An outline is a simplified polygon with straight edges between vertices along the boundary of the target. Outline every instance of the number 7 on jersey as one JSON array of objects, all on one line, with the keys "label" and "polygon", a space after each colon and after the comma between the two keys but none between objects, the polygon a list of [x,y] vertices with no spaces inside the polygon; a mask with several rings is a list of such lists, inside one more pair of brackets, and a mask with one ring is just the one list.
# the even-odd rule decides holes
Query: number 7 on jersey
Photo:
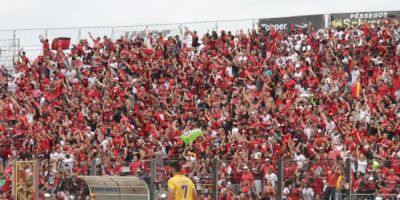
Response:
[{"label": "number 7 on jersey", "polygon": [[187,192],[188,186],[187,185],[182,185],[181,187],[183,191],[184,189],[184,198],[185,200],[187,196]]}]

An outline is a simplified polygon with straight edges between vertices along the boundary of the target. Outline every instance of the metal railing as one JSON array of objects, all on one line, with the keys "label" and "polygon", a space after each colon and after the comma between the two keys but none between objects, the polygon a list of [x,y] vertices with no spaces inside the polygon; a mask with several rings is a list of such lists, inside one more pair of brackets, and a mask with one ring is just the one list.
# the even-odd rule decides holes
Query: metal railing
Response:
[{"label": "metal railing", "polygon": [[[227,195],[236,196],[284,199],[327,199],[327,178],[334,170],[340,174],[340,178],[335,189],[335,199],[397,199],[400,193],[400,184],[398,180],[400,176],[399,159],[388,160],[357,160],[353,159],[339,160],[295,160],[291,159],[265,160],[254,160],[250,162],[240,162],[236,160],[199,159],[185,160],[173,160],[157,158],[146,160],[105,160],[95,159],[69,162],[44,160],[39,162],[39,187],[42,193],[57,192],[61,187],[65,190],[72,187],[77,176],[84,175],[117,176],[138,176],[145,180],[151,189],[151,199],[161,199],[167,192],[167,182],[169,178],[169,163],[173,161],[181,163],[184,175],[193,180],[198,194],[202,197],[210,199],[218,199],[218,197]],[[71,191],[77,193],[80,191]]]},{"label": "metal railing", "polygon": [[[71,44],[77,44],[82,39],[88,39],[89,43],[93,41],[90,40],[89,32],[95,37],[101,37],[106,36],[114,40],[126,35],[128,38],[132,38],[136,32],[144,31],[146,28],[150,31],[167,31],[170,36],[181,35],[180,28],[184,29],[185,26],[192,30],[197,31],[199,36],[203,35],[208,31],[217,30],[215,31],[228,30],[233,32],[238,31],[241,29],[246,30],[254,27],[258,19],[244,19],[240,20],[230,20],[214,21],[194,22],[180,23],[143,25],[123,26],[110,26],[88,27],[55,28],[16,29],[12,30],[0,30],[0,38],[10,39],[12,41],[19,41],[19,45],[16,43],[11,47],[16,50],[13,55],[16,55],[19,49],[23,48],[27,55],[31,59],[35,59],[37,56],[42,54],[42,44],[40,43],[39,36],[49,39],[50,43],[54,38],[61,37],[67,37],[71,38]],[[11,57],[0,57],[0,64],[9,65],[11,64]],[[5,49],[7,45],[5,46],[0,43],[0,49]]]}]

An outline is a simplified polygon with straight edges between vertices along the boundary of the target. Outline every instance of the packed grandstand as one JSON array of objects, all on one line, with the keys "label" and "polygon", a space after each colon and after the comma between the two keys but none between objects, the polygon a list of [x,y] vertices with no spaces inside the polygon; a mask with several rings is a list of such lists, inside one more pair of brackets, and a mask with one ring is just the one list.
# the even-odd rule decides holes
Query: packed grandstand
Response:
[{"label": "packed grandstand", "polygon": [[[212,173],[218,173],[218,194],[220,200],[243,199],[275,199],[278,194],[278,159],[283,159],[282,194],[285,199],[326,199],[327,194],[339,196],[349,190],[366,198],[376,197],[393,199],[400,194],[400,70],[399,66],[400,46],[400,24],[398,20],[388,19],[375,23],[365,23],[344,27],[331,27],[319,30],[313,27],[281,30],[259,26],[251,30],[227,30],[199,35],[185,26],[181,35],[166,37],[145,32],[132,38],[124,37],[114,40],[106,36],[95,36],[81,40],[68,51],[50,49],[50,41],[42,37],[43,53],[29,59],[23,52],[14,62],[15,72],[10,74],[2,68],[0,75],[1,97],[0,103],[1,185],[2,199],[11,199],[12,160],[39,160],[39,198],[84,199],[82,190],[74,177],[94,173],[104,176],[131,176],[150,177],[150,160],[156,159],[157,175],[156,179],[158,199],[164,198],[166,180],[169,174],[168,160],[179,160],[183,166],[183,173],[193,180],[202,199],[212,199]],[[186,145],[180,136],[195,129],[201,129],[202,135]],[[351,161],[350,171],[351,185],[347,180],[345,162],[349,157]],[[26,175],[34,173],[27,167],[22,169]],[[217,171],[213,171],[212,163],[218,161]]]}]

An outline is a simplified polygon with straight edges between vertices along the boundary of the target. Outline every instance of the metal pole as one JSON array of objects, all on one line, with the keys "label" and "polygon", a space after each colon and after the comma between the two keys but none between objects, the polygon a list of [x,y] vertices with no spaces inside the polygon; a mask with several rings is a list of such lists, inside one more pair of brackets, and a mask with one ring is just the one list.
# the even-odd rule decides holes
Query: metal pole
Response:
[{"label": "metal pole", "polygon": [[48,39],[48,29],[46,29],[44,30],[45,34],[45,38]]},{"label": "metal pole", "polygon": [[284,168],[283,163],[283,159],[281,158],[279,158],[277,162],[278,168],[278,175],[277,173],[278,179],[278,200],[282,200],[283,198],[283,166]]},{"label": "metal pole", "polygon": [[212,191],[213,198],[211,199],[216,200],[218,199],[218,160],[215,158],[214,157],[212,164],[212,171],[213,175],[212,173],[213,179],[212,179],[213,181],[212,183],[213,187],[213,193]]},{"label": "metal pole", "polygon": [[19,50],[19,49],[20,48],[16,49],[16,30],[13,30],[13,34],[12,49],[12,53],[13,59],[14,57]]},{"label": "metal pole", "polygon": [[348,158],[346,160],[346,184],[348,188],[347,187],[346,193],[348,194],[346,194],[349,200],[351,199],[352,191],[351,173],[351,160],[352,159]]},{"label": "metal pole", "polygon": [[111,39],[114,40],[114,35],[115,33],[114,32],[115,30],[113,26],[111,29]]},{"label": "metal pole", "polygon": [[17,164],[15,159],[13,159],[12,162],[12,197],[15,198],[16,194],[16,188],[17,184],[16,183],[17,179],[16,174],[17,176],[16,169],[16,164]]},{"label": "metal pole", "polygon": [[33,182],[34,186],[33,191],[34,189],[34,200],[38,200],[39,198],[39,186],[38,182],[39,184],[40,164],[40,160],[34,160],[33,165],[34,163],[33,170],[34,170],[33,177]]},{"label": "metal pole", "polygon": [[79,28],[78,31],[78,43],[81,39],[81,28]]},{"label": "metal pole", "polygon": [[156,170],[156,160],[154,159],[152,159],[150,165],[150,200],[155,200],[155,191],[156,187],[155,186]]},{"label": "metal pole", "polygon": [[90,175],[92,176],[96,176],[96,169],[97,171],[96,166],[96,159],[94,159],[91,161],[90,170]]}]

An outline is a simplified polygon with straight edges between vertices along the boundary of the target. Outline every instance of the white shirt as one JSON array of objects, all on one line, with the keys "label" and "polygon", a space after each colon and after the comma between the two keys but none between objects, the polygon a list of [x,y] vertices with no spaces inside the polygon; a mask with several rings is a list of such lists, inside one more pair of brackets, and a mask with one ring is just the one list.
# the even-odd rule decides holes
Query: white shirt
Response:
[{"label": "white shirt", "polygon": [[367,162],[365,159],[364,161],[358,160],[357,172],[366,173],[367,166]]},{"label": "white shirt", "polygon": [[301,80],[302,76],[302,72],[300,70],[299,72],[295,72],[294,74],[294,78],[297,80]]},{"label": "white shirt", "polygon": [[287,199],[287,197],[286,194],[287,196],[290,192],[290,191],[288,187],[285,187],[283,190],[283,199]]},{"label": "white shirt", "polygon": [[188,46],[186,47],[191,47],[192,45],[192,36],[189,34],[186,35],[185,34],[182,40],[182,44]]},{"label": "white shirt", "polygon": [[147,48],[152,48],[151,41],[151,37],[147,36],[144,38],[144,42]]},{"label": "white shirt", "polygon": [[70,70],[69,70],[65,72],[65,75],[67,79],[72,78],[76,75],[76,70],[74,69]]},{"label": "white shirt", "polygon": [[230,77],[233,77],[232,67],[230,66],[229,65],[226,69],[226,71]]},{"label": "white shirt", "polygon": [[370,114],[369,109],[365,109],[364,111],[364,109],[360,109],[359,115],[360,119],[360,121],[364,121],[365,120],[368,124],[370,121]]},{"label": "white shirt", "polygon": [[68,196],[64,196],[64,200],[74,200],[74,196],[72,195]]},{"label": "white shirt", "polygon": [[137,94],[137,88],[135,87],[132,88],[132,93],[135,94]]},{"label": "white shirt", "polygon": [[74,159],[72,159],[74,158],[70,156],[69,158],[65,158],[63,159],[63,163],[72,164],[73,164]]},{"label": "white shirt", "polygon": [[33,122],[33,115],[30,111],[26,116],[29,124],[32,124]]},{"label": "white shirt", "polygon": [[226,170],[226,173],[230,175],[232,174],[232,167],[228,166]]},{"label": "white shirt", "polygon": [[275,185],[278,180],[277,175],[275,173],[271,172],[270,174],[265,174],[265,178],[264,176],[265,179],[270,181],[272,186],[275,187]]},{"label": "white shirt", "polygon": [[335,149],[340,152],[342,152],[343,148],[343,144],[337,144],[339,145],[335,145]]},{"label": "white shirt", "polygon": [[259,160],[262,155],[262,153],[260,152],[255,152],[254,155],[254,159],[258,160],[258,158]]},{"label": "white shirt", "polygon": [[328,133],[331,134],[335,128],[335,123],[332,121],[330,122],[326,120],[325,121],[326,128]]},{"label": "white shirt", "polygon": [[353,69],[351,72],[351,82],[352,84],[356,83],[357,80],[360,75],[360,71],[357,69]]},{"label": "white shirt", "polygon": [[305,200],[313,200],[314,194],[313,189],[309,187],[310,188],[305,188],[302,190],[303,198]]},{"label": "white shirt", "polygon": [[97,78],[95,77],[89,77],[88,79],[89,85],[90,85],[94,84],[97,80]]},{"label": "white shirt", "polygon": [[308,141],[310,139],[313,134],[313,129],[309,127],[305,127],[304,130],[305,136],[306,134]]},{"label": "white shirt", "polygon": [[336,144],[334,145],[339,144],[340,140],[340,134],[331,134],[332,140],[333,140],[333,144]]},{"label": "white shirt", "polygon": [[298,167],[301,167],[299,168],[303,167],[304,163],[304,162],[306,159],[304,155],[300,154],[296,155],[298,154],[295,154],[295,158],[294,159],[297,163]]},{"label": "white shirt", "polygon": [[106,151],[108,147],[109,143],[109,140],[108,139],[104,139],[100,144],[102,147],[104,152],[105,151]]},{"label": "white shirt", "polygon": [[270,121],[271,117],[271,115],[267,114],[262,117],[263,122],[265,122]]},{"label": "white shirt", "polygon": [[54,160],[52,161],[63,159],[65,157],[64,153],[60,152],[61,153],[55,152],[54,152],[50,154],[50,160]]},{"label": "white shirt", "polygon": [[13,82],[9,82],[7,85],[7,90],[11,92],[15,92],[17,88],[17,85]]}]

